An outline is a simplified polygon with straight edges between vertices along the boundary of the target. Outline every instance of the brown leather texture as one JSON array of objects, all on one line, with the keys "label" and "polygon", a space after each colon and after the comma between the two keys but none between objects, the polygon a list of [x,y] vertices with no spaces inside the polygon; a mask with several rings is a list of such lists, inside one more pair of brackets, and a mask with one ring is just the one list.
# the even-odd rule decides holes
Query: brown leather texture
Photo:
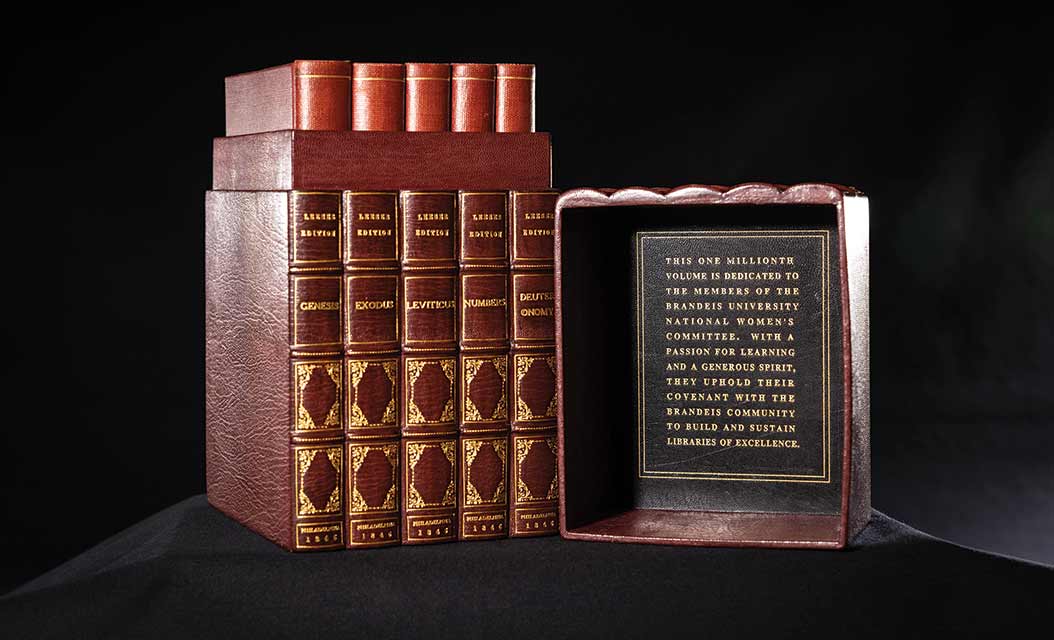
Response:
[{"label": "brown leather texture", "polygon": [[456,196],[453,192],[413,191],[400,191],[400,242],[402,267],[404,271],[423,270],[453,270],[457,269],[458,217]]},{"label": "brown leather texture", "polygon": [[462,191],[458,195],[458,204],[460,221],[459,263],[462,270],[477,269],[507,269],[509,265],[507,241],[507,220],[508,194],[504,191],[479,192]]},{"label": "brown leather texture", "polygon": [[535,64],[502,63],[496,65],[496,86],[495,99],[496,107],[495,132],[533,132],[535,128]]},{"label": "brown leather texture", "polygon": [[[331,355],[314,358],[289,357],[296,352],[294,321],[298,301],[338,300],[329,287],[330,274],[310,283],[290,274],[297,195],[279,192],[210,192],[206,196],[206,476],[209,501],[219,509],[286,549],[323,549],[343,546],[343,507],[341,438],[334,435],[341,430],[340,362]],[[310,319],[303,322],[299,335],[311,341],[328,339],[329,321]],[[330,264],[335,255],[321,256]],[[320,347],[313,342],[308,351]],[[319,311],[326,318],[330,311]]]},{"label": "brown leather texture", "polygon": [[848,541],[851,522],[856,530],[866,523],[870,511],[870,477],[869,460],[857,454],[867,450],[868,433],[854,428],[849,397],[852,361],[848,342],[844,348],[841,374],[845,381],[844,442],[842,460],[835,462],[842,467],[842,511],[841,515],[742,513],[736,512],[673,511],[654,509],[622,509],[600,518],[589,518],[572,526],[567,504],[569,466],[586,463],[610,469],[610,461],[569,458],[565,444],[568,427],[565,423],[565,404],[579,399],[566,397],[563,391],[565,365],[561,310],[561,298],[574,292],[563,290],[562,253],[574,249],[562,246],[560,232],[564,209],[598,208],[594,215],[603,218],[605,207],[647,207],[685,205],[825,205],[835,207],[841,236],[843,331],[846,342],[850,333],[844,243],[844,198],[863,195],[852,187],[822,183],[791,185],[750,183],[731,187],[710,185],[687,185],[675,188],[581,189],[565,192],[557,202],[555,248],[557,354],[560,383],[558,428],[561,535],[568,539],[681,545],[822,548],[844,549]]},{"label": "brown leather texture", "polygon": [[509,537],[529,537],[555,534],[559,531],[558,507],[555,490],[557,460],[555,435],[556,401],[556,374],[553,278],[553,249],[555,210],[558,192],[548,189],[509,192],[508,250],[510,254],[509,289],[510,300],[509,327],[511,346],[509,365],[509,414],[512,433],[510,450]]},{"label": "brown leather texture", "polygon": [[461,452],[459,478],[461,483],[459,498],[460,540],[473,540],[501,538],[508,536],[508,462],[509,458],[508,419],[508,353],[504,351],[496,353],[459,353],[459,374],[460,386],[458,414]]},{"label": "brown leather texture", "polygon": [[361,63],[357,62],[352,65],[352,129],[359,131],[404,131],[404,98],[405,92],[404,65],[396,63]]},{"label": "brown leather texture", "polygon": [[[321,270],[335,270],[340,268],[339,259],[341,252],[341,202],[339,193],[299,192],[290,192],[290,263],[289,267],[291,271],[317,272]],[[335,262],[334,256],[339,257]]]},{"label": "brown leather texture", "polygon": [[487,436],[462,434],[459,439],[460,448],[459,467],[459,540],[485,540],[508,537],[508,460],[509,438],[506,432]]},{"label": "brown leather texture", "polygon": [[400,494],[401,450],[398,436],[378,437],[358,437],[359,431],[350,431],[345,445],[348,468],[346,475],[346,494],[348,498],[347,517],[347,548],[359,548],[398,545],[401,540]]},{"label": "brown leather texture", "polygon": [[462,351],[499,350],[507,350],[509,345],[508,332],[508,277],[505,271],[482,272],[470,271],[462,271],[459,276],[460,284],[459,298],[461,307],[459,346]]},{"label": "brown leather texture", "polygon": [[512,306],[510,314],[511,335],[513,348],[529,348],[555,345],[555,300],[553,272],[527,272],[513,271],[510,275],[510,283]]},{"label": "brown leather texture", "polygon": [[546,349],[514,350],[511,354],[512,376],[510,409],[512,413],[511,420],[512,431],[528,431],[554,428],[557,420],[557,361],[553,348]]},{"label": "brown leather texture", "polygon": [[529,537],[554,534],[559,531],[557,465],[557,444],[554,427],[550,427],[543,432],[528,434],[512,433],[512,481],[509,493],[510,499],[511,528],[510,537]]},{"label": "brown leather texture", "polygon": [[346,271],[398,270],[399,266],[398,192],[356,191],[343,191],[343,264]]},{"label": "brown leather texture", "polygon": [[405,64],[406,83],[405,106],[405,131],[450,131],[450,112],[451,70],[449,64],[439,63],[415,63],[409,62]]},{"label": "brown leather texture", "polygon": [[344,291],[344,326],[343,349],[348,354],[393,353],[399,350],[399,276],[394,273],[372,273],[350,272],[343,275]]},{"label": "brown leather texture", "polygon": [[457,498],[458,480],[457,475],[458,439],[455,435],[434,437],[404,437],[401,443],[404,466],[402,477],[402,544],[424,544],[451,541],[458,539]]},{"label": "brown leather texture", "polygon": [[225,81],[226,135],[233,136],[289,129],[322,130],[347,130],[350,125],[351,94],[350,90],[351,66],[348,61],[324,60],[299,60],[289,64],[228,77]]},{"label": "brown leather texture", "polygon": [[457,356],[453,353],[436,355],[403,355],[401,359],[402,376],[400,410],[400,428],[405,435],[456,433],[457,425]]},{"label": "brown leather texture", "polygon": [[403,189],[436,190],[464,190],[549,189],[551,184],[551,160],[550,137],[547,133],[496,134],[492,133],[323,131],[277,131],[250,135],[213,139],[213,188],[235,190],[273,190],[340,191],[345,189],[389,191]]},{"label": "brown leather texture", "polygon": [[397,435],[400,397],[400,364],[398,355],[385,356],[350,356],[345,359],[345,393],[344,404],[346,412],[344,421],[348,437],[377,437]]},{"label": "brown leather texture", "polygon": [[553,263],[553,251],[555,208],[559,193],[554,190],[510,192],[510,227],[509,241],[512,269],[536,269],[551,270]]},{"label": "brown leather texture", "polygon": [[451,101],[452,108],[451,132],[494,132],[495,79],[496,71],[495,65],[476,63],[454,63],[452,67]]},{"label": "brown leather texture", "polygon": [[508,399],[509,386],[508,365],[508,354],[504,352],[497,353],[459,353],[460,387],[458,421],[462,433],[480,433],[492,431],[507,431],[509,418]]},{"label": "brown leather texture", "polygon": [[405,272],[400,276],[401,284],[400,297],[402,301],[402,347],[404,352],[455,352],[458,340],[458,276],[454,273],[433,272],[409,273]]}]

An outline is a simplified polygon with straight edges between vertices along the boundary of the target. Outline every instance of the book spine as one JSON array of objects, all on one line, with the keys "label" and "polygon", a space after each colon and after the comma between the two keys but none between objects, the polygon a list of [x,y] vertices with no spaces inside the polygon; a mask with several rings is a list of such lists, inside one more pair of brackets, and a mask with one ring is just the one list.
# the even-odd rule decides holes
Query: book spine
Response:
[{"label": "book spine", "polygon": [[352,129],[358,131],[404,131],[404,117],[405,73],[403,64],[387,63],[354,63],[352,74]]},{"label": "book spine", "polygon": [[460,380],[458,413],[460,462],[459,471],[459,507],[460,540],[473,540],[503,538],[508,536],[508,465],[509,455],[508,370],[509,347],[508,308],[507,192],[481,192],[461,191],[459,195],[460,240],[459,249],[459,306],[461,314],[458,369]]},{"label": "book spine", "polygon": [[511,303],[509,327],[510,337],[510,378],[511,474],[509,494],[510,506],[510,537],[521,537],[558,533],[558,505],[556,423],[557,412],[553,256],[555,209],[558,193],[554,191],[515,191],[510,193],[509,234],[510,269],[509,284]]},{"label": "book spine", "polygon": [[343,197],[344,343],[344,442],[347,465],[345,493],[347,497],[346,546],[352,548],[398,545],[400,541],[399,481],[401,465],[398,413],[399,394],[399,307],[398,196],[397,192],[343,191]]},{"label": "book spine", "polygon": [[277,192],[208,192],[206,199],[206,462],[209,501],[219,509],[288,550],[336,549],[344,545],[343,455],[341,414],[341,360],[331,343],[340,336],[339,235],[339,195],[327,193]]},{"label": "book spine", "polygon": [[437,63],[406,63],[405,68],[406,82],[405,105],[405,119],[406,131],[449,131],[451,123],[450,107],[451,73],[450,65]]},{"label": "book spine", "polygon": [[331,549],[343,547],[346,535],[344,524],[345,515],[342,386],[342,362],[340,356],[341,314],[340,251],[341,203],[339,193],[294,191],[289,193],[290,267],[290,314],[293,324],[290,340],[292,358],[290,376],[292,391],[292,421],[291,438],[294,491],[294,547],[298,549]]},{"label": "book spine", "polygon": [[451,107],[452,114],[451,130],[455,132],[494,132],[495,65],[489,64],[464,63],[452,64]]},{"label": "book spine", "polygon": [[456,540],[458,536],[457,506],[458,502],[457,369],[458,308],[457,303],[457,209],[455,193],[404,191],[400,194],[401,273],[400,278],[402,368],[400,421],[402,457],[405,462],[402,474],[402,543],[419,544]]},{"label": "book spine", "polygon": [[[293,100],[293,128],[304,130],[349,130],[350,120],[351,94],[350,90],[351,70],[350,63],[346,61],[308,60],[298,60],[292,64]],[[262,104],[267,105],[266,100]]]},{"label": "book spine", "polygon": [[535,66],[531,64],[497,64],[496,72],[495,111],[495,132],[535,132]]}]

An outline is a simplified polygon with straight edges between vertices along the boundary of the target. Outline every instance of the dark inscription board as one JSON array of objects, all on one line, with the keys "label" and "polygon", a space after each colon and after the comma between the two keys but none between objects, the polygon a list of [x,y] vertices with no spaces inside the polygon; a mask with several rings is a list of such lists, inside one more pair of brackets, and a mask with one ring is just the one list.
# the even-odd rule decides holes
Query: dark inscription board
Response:
[{"label": "dark inscription board", "polygon": [[825,226],[643,231],[635,233],[637,376],[637,507],[646,508],[769,512],[839,513],[840,506],[840,469],[843,420],[842,339],[837,233],[833,223]]}]

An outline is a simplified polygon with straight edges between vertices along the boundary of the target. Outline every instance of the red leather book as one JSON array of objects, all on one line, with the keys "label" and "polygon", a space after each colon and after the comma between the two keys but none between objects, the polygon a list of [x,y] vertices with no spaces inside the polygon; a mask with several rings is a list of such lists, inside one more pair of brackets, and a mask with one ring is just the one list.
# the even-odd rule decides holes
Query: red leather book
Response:
[{"label": "red leather book", "polygon": [[496,69],[496,86],[495,105],[496,111],[495,132],[535,132],[535,66],[531,64],[497,64]]},{"label": "red leather book", "polygon": [[211,191],[206,194],[206,464],[208,499],[212,505],[286,549],[309,550],[341,548],[345,543],[344,399],[341,351],[340,193]]},{"label": "red leather book", "polygon": [[556,431],[557,406],[553,262],[554,215],[558,192],[546,191],[510,192],[509,249],[511,260],[509,284],[511,304],[509,322],[510,344],[510,420],[511,426],[510,537],[517,537],[558,533]]},{"label": "red leather book", "polygon": [[354,63],[352,71],[352,129],[358,131],[404,131],[404,108],[403,103],[405,91],[404,68],[402,64],[388,63]]},{"label": "red leather book", "polygon": [[450,131],[450,110],[451,72],[449,64],[437,63],[406,63],[405,68],[406,82],[405,105],[405,131],[423,132]]},{"label": "red leather book", "polygon": [[495,64],[456,63],[452,66],[451,107],[452,114],[451,131],[458,132],[494,132]]},{"label": "red leather book", "polygon": [[458,220],[455,194],[451,192],[403,191],[400,195],[401,274],[400,278],[402,369],[402,405],[400,422],[404,460],[402,514],[403,544],[415,544],[457,540],[458,450],[456,410],[456,385],[458,318],[457,240]]},{"label": "red leather book", "polygon": [[496,134],[492,133],[320,131],[280,131],[252,135],[214,139],[213,147],[213,188],[233,190],[341,190],[353,185],[361,190],[396,190],[400,189],[443,190],[548,189],[551,177],[550,139],[548,133]]},{"label": "red leather book", "polygon": [[351,67],[349,61],[323,60],[298,60],[289,64],[232,76],[225,78],[226,135],[231,136],[290,129],[335,131],[348,129],[350,125],[351,95],[350,91]]},{"label": "red leather book", "polygon": [[399,392],[399,329],[398,192],[346,191],[342,194],[344,301],[345,442],[347,514],[346,546],[350,548],[394,545],[401,541],[399,496],[401,463],[398,412]]}]

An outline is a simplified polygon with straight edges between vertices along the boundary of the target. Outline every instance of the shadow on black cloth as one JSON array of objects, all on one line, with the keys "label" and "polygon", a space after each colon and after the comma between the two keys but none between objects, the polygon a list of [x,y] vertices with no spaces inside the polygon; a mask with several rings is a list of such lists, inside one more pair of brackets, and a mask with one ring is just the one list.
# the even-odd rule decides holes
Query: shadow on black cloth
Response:
[{"label": "shadow on black cloth", "polygon": [[151,517],[0,599],[0,631],[4,637],[397,637],[437,635],[467,637],[642,637],[681,629],[714,637],[784,637],[792,635],[862,637],[937,633],[974,636],[1044,628],[1054,590],[1054,569],[959,547],[931,537],[877,512],[850,551],[712,549],[574,542],[551,538],[309,554],[286,553],[208,506],[204,496],[194,496]]}]

